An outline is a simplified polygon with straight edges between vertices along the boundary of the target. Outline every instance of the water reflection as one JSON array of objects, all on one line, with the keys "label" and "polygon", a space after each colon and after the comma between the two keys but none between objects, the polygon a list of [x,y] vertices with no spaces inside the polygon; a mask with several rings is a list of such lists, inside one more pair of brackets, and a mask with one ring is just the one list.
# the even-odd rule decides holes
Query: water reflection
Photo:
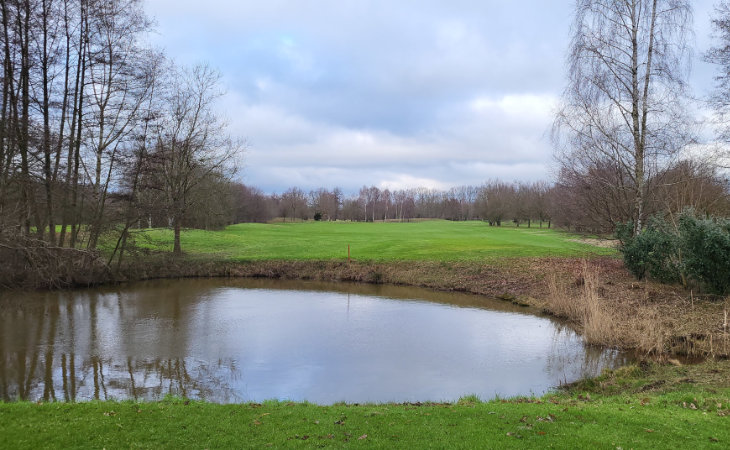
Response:
[{"label": "water reflection", "polygon": [[475,393],[486,398],[496,395],[540,394],[550,387],[626,363],[625,354],[585,346],[572,329],[508,303],[475,296],[387,286],[273,282],[269,280],[186,280],[142,283],[123,288],[51,293],[5,294],[0,300],[0,398],[6,401],[23,400],[66,401],[121,399],[155,400],[169,394],[218,402],[258,401],[273,398],[329,403],[336,402],[455,400],[461,395]]}]

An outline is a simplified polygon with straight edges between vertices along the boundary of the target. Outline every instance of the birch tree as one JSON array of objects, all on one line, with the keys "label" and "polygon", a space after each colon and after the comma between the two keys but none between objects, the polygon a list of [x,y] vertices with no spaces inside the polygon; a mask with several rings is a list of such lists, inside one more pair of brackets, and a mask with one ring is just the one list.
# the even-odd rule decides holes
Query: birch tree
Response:
[{"label": "birch tree", "polygon": [[647,181],[669,163],[692,138],[685,107],[686,81],[689,71],[689,51],[686,44],[692,19],[691,3],[687,0],[576,0],[574,25],[568,60],[568,82],[552,133],[556,143],[556,157],[562,169],[586,178],[603,172],[591,168],[610,166],[624,176],[594,180],[608,195],[625,198],[631,206],[631,217],[610,217],[609,222],[633,220],[635,233],[640,230],[646,215],[645,208],[654,188]]}]

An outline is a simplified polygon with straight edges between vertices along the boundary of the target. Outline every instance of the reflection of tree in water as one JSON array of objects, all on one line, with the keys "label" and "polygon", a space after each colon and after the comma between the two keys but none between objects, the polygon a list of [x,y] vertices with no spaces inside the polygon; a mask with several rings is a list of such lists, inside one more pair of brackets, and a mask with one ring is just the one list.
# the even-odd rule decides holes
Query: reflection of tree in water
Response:
[{"label": "reflection of tree in water", "polygon": [[158,399],[164,396],[169,395],[200,399],[222,403],[240,400],[231,384],[241,377],[234,361],[230,359],[216,361],[211,363],[191,358],[144,361],[133,361],[130,357],[127,362],[127,377],[121,381],[127,385],[120,386],[128,392],[127,396],[140,400]]},{"label": "reflection of tree in water", "polygon": [[[20,400],[67,401],[97,399],[157,399],[167,395],[183,396],[221,402],[236,401],[236,396],[231,386],[240,376],[236,363],[231,358],[210,362],[185,357],[145,358],[124,357],[143,347],[150,354],[186,355],[190,337],[188,309],[200,293],[193,289],[166,291],[165,302],[160,302],[159,289],[138,292],[137,297],[122,302],[117,292],[87,291],[80,293],[41,294],[4,302],[0,311],[0,399],[7,401]],[[129,337],[127,331],[139,323],[143,323],[145,332],[151,333],[151,339],[142,340]]]},{"label": "reflection of tree in water", "polygon": [[570,382],[578,379],[598,376],[605,368],[615,368],[629,363],[629,358],[626,354],[616,350],[584,344],[582,337],[567,325],[554,321],[555,328],[547,360],[545,371],[551,378],[561,382]]},{"label": "reflection of tree in water", "polygon": [[[96,357],[82,359],[73,354],[62,354],[55,358],[48,358],[40,352],[36,355],[17,354],[4,356],[7,363],[3,365],[0,395],[4,401],[25,400],[34,401],[38,400],[49,401],[61,400],[70,401],[122,399],[151,400],[159,399],[167,395],[206,400],[221,403],[240,401],[240,397],[232,386],[240,379],[240,372],[234,360],[222,359],[211,363],[191,358],[136,360],[130,357],[125,361],[117,361]],[[61,361],[56,367],[52,366],[52,361]],[[31,369],[35,358],[37,368]]]}]

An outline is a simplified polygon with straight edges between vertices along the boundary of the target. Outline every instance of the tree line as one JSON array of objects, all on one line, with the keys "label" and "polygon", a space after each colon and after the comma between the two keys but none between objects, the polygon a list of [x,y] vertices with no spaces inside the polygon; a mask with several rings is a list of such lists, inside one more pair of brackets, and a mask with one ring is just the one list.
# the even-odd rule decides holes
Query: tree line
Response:
[{"label": "tree line", "polygon": [[[633,204],[629,196],[618,196],[590,177],[580,177],[564,172],[555,185],[544,181],[530,183],[493,180],[478,186],[463,186],[444,190],[421,188],[391,190],[374,186],[364,186],[356,193],[345,195],[341,189],[318,188],[307,192],[294,186],[279,194],[267,194],[254,187],[232,182],[228,204],[232,205],[228,223],[245,222],[266,222],[276,219],[289,220],[405,221],[428,218],[452,220],[483,220],[496,227],[506,223],[531,227],[533,223],[549,227],[554,225],[576,231],[610,233],[620,224],[631,219]],[[688,207],[707,215],[730,215],[730,186],[727,179],[719,175],[714,166],[684,159],[650,179],[650,183],[660,185],[646,202],[649,214],[668,212],[676,216]]]},{"label": "tree line", "polygon": [[47,247],[95,250],[102,239],[113,237],[111,262],[115,257],[121,262],[131,227],[139,226],[141,221],[161,214],[175,231],[175,252],[180,252],[179,232],[190,215],[214,214],[221,208],[214,193],[226,191],[241,145],[228,136],[222,119],[214,112],[215,101],[222,95],[218,72],[206,66],[179,67],[146,42],[153,23],[145,14],[142,0],[3,0],[0,4],[0,58],[2,62],[0,105],[0,238],[4,249],[42,244]]},{"label": "tree line", "polygon": [[477,187],[464,186],[443,190],[426,188],[394,189],[363,186],[356,194],[345,195],[340,188],[331,189],[321,188],[307,192],[297,187],[290,188],[281,194],[266,194],[256,188],[238,184],[232,186],[235,206],[233,222],[265,222],[278,218],[282,220],[321,220],[330,221],[339,220],[368,222],[381,221],[409,221],[413,219],[433,218],[462,221],[484,219],[495,225],[501,225],[503,221],[512,221],[516,223],[549,222],[551,217],[548,211],[550,187],[547,182],[527,183],[507,183],[496,180]]}]

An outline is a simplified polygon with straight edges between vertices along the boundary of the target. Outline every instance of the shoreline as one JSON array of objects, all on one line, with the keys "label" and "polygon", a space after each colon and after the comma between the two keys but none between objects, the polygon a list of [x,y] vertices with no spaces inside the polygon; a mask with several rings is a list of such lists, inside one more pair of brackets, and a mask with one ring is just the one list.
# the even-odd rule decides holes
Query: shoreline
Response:
[{"label": "shoreline", "polygon": [[[590,344],[636,351],[648,357],[670,358],[676,356],[730,358],[730,331],[725,325],[725,312],[730,310],[730,299],[696,295],[680,286],[665,285],[649,281],[637,281],[624,269],[622,261],[612,257],[574,258],[557,257],[527,258],[507,258],[474,262],[391,261],[387,262],[357,261],[283,261],[271,260],[238,262],[212,259],[163,257],[151,263],[133,265],[122,280],[131,282],[152,279],[197,278],[205,277],[254,278],[403,285],[442,291],[463,292],[510,302],[520,306],[530,307],[571,322]],[[594,299],[594,307],[587,313],[589,299]]]},{"label": "shoreline", "polygon": [[455,403],[355,404],[319,405],[281,401],[223,405],[170,397],[155,402],[115,401],[72,403],[0,403],[0,419],[4,425],[4,441],[14,448],[68,447],[218,448],[306,446],[337,447],[352,445],[383,448],[408,447],[479,448],[486,446],[498,448],[589,447],[655,448],[675,447],[692,448],[727,444],[730,440],[730,427],[726,427],[730,411],[730,389],[685,388],[672,392],[641,392],[619,395],[606,395],[591,392],[499,399],[484,402],[472,396],[464,397]]},{"label": "shoreline", "polygon": [[632,351],[650,358],[698,357],[730,358],[730,330],[727,325],[727,313],[730,309],[730,298],[697,295],[679,286],[666,285],[650,281],[636,281],[624,267],[621,260],[612,256],[572,257],[518,257],[446,262],[435,261],[275,260],[233,261],[213,255],[175,257],[167,253],[150,254],[128,258],[116,274],[106,271],[68,271],[62,280],[45,284],[31,277],[26,286],[66,289],[159,279],[194,278],[256,278],[385,284],[420,287],[440,291],[463,292],[510,302],[516,305],[535,308],[545,313],[566,320],[592,344]]}]

